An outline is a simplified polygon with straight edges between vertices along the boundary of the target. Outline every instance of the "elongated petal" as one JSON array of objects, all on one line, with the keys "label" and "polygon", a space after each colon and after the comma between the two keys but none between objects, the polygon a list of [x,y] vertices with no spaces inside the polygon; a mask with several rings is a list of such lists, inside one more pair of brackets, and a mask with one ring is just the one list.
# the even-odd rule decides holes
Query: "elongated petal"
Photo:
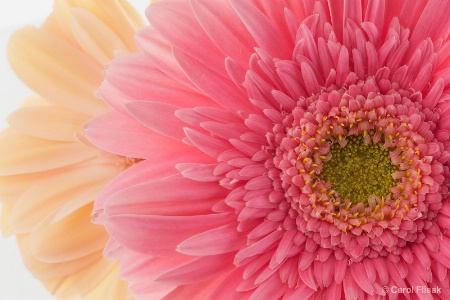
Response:
[{"label": "elongated petal", "polygon": [[244,235],[236,234],[236,225],[231,224],[229,225],[225,225],[199,234],[184,241],[177,247],[177,251],[185,254],[198,256],[215,255],[235,251],[244,245],[245,241]]},{"label": "elongated petal", "polygon": [[8,46],[8,53],[11,64],[17,75],[33,90],[50,101],[64,106],[68,108],[91,116],[106,111],[106,107],[100,99],[95,98],[93,93],[102,80],[101,67],[87,55],[83,53],[63,40],[32,27],[28,27],[14,33]]},{"label": "elongated petal", "polygon": [[[180,107],[165,104],[158,102],[135,101],[126,104],[127,109],[140,123],[158,133],[181,141],[185,136],[182,129],[185,125],[182,121],[175,117],[175,113]],[[166,122],[171,123],[168,127]]]},{"label": "elongated petal", "polygon": [[[182,143],[166,137],[157,134],[130,118],[128,118],[112,111],[91,120],[87,126],[85,133],[87,138],[97,146],[109,152],[128,157],[137,158],[150,158],[153,153],[157,153],[163,151],[167,153],[171,153],[182,152],[184,148],[190,147]],[[151,145],[146,141],[152,140]]]},{"label": "elongated petal", "polygon": [[220,254],[222,255],[208,256],[204,256],[200,258],[174,269],[160,276],[156,280],[156,282],[164,284],[183,285],[199,282],[214,278],[227,271],[232,268],[233,255],[229,254]]},{"label": "elongated petal", "polygon": [[114,51],[124,51],[128,50],[127,45],[123,43],[119,36],[96,16],[91,13],[80,8],[71,10],[71,25],[74,37],[86,53],[96,60],[102,66],[106,65],[114,56]]},{"label": "elongated petal", "polygon": [[30,107],[25,107],[15,111],[8,118],[8,122],[12,128],[22,133],[38,138],[66,142],[76,142],[77,140],[75,132],[82,132],[83,124],[87,121],[89,117],[75,112],[62,107],[42,106],[32,106]]},{"label": "elongated petal", "polygon": [[[156,29],[162,33],[169,42],[176,47],[185,49],[186,53],[202,63],[208,66],[216,72],[223,75],[226,74],[223,62],[225,57],[207,36],[196,19],[188,1],[172,0],[170,1],[160,2],[150,6],[146,13],[150,22]],[[172,19],[171,23],[167,23],[167,19]]]},{"label": "elongated petal", "polygon": [[241,110],[249,112],[253,111],[249,101],[237,86],[230,80],[222,76],[211,69],[194,58],[183,52],[176,49],[174,49],[175,56],[178,62],[188,77],[194,84],[214,101],[218,104],[235,113],[241,111]]},{"label": "elongated petal", "polygon": [[[31,252],[35,257],[44,262],[54,263],[72,260],[86,256],[101,250],[106,243],[108,237],[104,233],[104,228],[95,225],[90,223],[90,213],[92,205],[88,205],[81,208],[60,221],[52,224],[44,225],[30,235],[30,246]],[[77,229],[70,234],[66,234],[72,230],[74,222],[79,222]],[[79,221],[84,219],[84,223]]]},{"label": "elongated petal", "polygon": [[[228,214],[217,214],[215,215],[181,216],[162,216],[140,215],[118,215],[110,216],[106,221],[105,225],[109,233],[126,246],[138,252],[163,255],[173,251],[177,245],[185,239],[193,235],[225,224],[233,218]],[[129,235],[128,232],[133,232],[133,235]]]},{"label": "elongated petal", "polygon": [[[202,0],[195,0],[190,2],[194,13],[200,24],[208,36],[226,56],[230,57],[237,62],[243,67],[247,67],[249,59],[255,45],[253,39],[239,19],[237,15],[229,4],[225,2],[214,2]],[[221,32],[221,34],[217,36],[216,32]]]},{"label": "elongated petal", "polygon": [[[211,208],[214,204],[226,195],[223,189],[211,183],[201,183],[184,178],[178,175],[164,178],[159,180],[153,180],[148,182],[144,182],[124,190],[114,195],[109,199],[104,208],[107,215],[126,214],[138,214],[165,215],[174,216],[178,215],[183,216],[212,213]],[[172,188],[177,185],[177,189]]]},{"label": "elongated petal", "polygon": [[68,142],[62,143],[55,141],[48,141],[14,133],[10,130],[6,130],[0,133],[2,141],[0,145],[0,174],[3,176],[45,171],[72,165],[89,159],[96,156],[96,150],[81,144]]},{"label": "elongated petal", "polygon": [[36,226],[45,221],[49,222],[57,211],[69,203],[75,204],[80,203],[81,205],[86,204],[86,200],[91,203],[93,194],[89,186],[110,177],[110,169],[97,168],[93,165],[89,166],[81,166],[75,167],[62,173],[58,173],[36,182],[25,191],[16,202],[10,216],[10,223],[15,232],[27,232],[36,228]]}]

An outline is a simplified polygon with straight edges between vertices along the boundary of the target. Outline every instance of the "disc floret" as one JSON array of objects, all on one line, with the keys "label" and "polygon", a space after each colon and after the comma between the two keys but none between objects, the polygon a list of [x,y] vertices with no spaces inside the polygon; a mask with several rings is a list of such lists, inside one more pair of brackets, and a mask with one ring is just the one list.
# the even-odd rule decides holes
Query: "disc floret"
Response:
[{"label": "disc floret", "polygon": [[[392,163],[389,155],[390,149],[385,149],[382,143],[375,144],[373,143],[365,144],[364,139],[362,135],[348,137],[348,142],[346,146],[342,147],[338,144],[333,144],[330,151],[331,159],[323,163],[323,169],[319,176],[323,181],[331,183],[331,190],[337,196],[342,199],[347,199],[354,205],[362,203],[367,207],[369,196],[375,196],[380,198],[386,196],[390,193],[390,189],[394,187],[396,182],[392,175],[396,171],[396,167]],[[373,131],[370,135],[373,136]]]}]

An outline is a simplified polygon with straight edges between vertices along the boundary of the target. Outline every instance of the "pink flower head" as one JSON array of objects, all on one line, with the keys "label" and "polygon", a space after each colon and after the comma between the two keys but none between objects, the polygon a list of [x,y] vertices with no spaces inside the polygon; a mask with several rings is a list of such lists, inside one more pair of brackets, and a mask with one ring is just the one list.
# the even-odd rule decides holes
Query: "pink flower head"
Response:
[{"label": "pink flower head", "polygon": [[[161,297],[172,299],[367,299],[407,297],[449,299],[450,255],[449,153],[450,105],[450,0],[358,1],[236,0],[167,0],[150,6],[146,13],[151,25],[138,34],[137,41],[142,53],[122,56],[110,64],[100,94],[116,110],[92,121],[85,132],[91,141],[105,150],[124,156],[145,159],[123,173],[104,190],[95,205],[95,221],[105,225],[111,237],[106,254],[122,261],[123,277],[131,282],[131,290],[138,298]],[[397,294],[402,289],[414,288],[414,295]]]}]

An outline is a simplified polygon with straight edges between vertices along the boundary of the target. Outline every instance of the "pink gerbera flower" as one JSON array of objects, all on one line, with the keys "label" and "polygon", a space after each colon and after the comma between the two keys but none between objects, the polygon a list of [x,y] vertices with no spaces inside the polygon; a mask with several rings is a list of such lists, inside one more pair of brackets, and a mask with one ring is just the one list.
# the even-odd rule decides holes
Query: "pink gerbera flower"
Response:
[{"label": "pink gerbera flower", "polygon": [[146,14],[152,26],[141,31],[136,38],[142,53],[118,57],[110,66],[100,92],[105,101],[116,109],[90,122],[85,134],[97,146],[116,154],[145,160],[125,171],[100,195],[95,208],[95,221],[104,224],[111,237],[106,253],[122,261],[123,276],[131,282],[131,290],[139,299],[154,296],[176,299],[363,299],[393,298],[449,299],[450,255],[449,153],[450,103],[450,0],[401,1],[193,0],[170,0],[151,5]]}]

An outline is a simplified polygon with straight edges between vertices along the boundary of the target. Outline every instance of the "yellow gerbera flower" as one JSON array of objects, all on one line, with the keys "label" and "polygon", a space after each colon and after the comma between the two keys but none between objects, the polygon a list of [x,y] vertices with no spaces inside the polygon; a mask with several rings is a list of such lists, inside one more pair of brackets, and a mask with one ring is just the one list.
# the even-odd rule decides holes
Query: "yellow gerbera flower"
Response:
[{"label": "yellow gerbera flower", "polygon": [[12,37],[8,47],[8,54],[12,68],[20,79],[36,93],[25,100],[22,107],[10,115],[8,120],[10,127],[0,133],[0,198],[2,202],[1,227],[6,235],[15,234],[26,266],[35,277],[42,281],[49,291],[59,298],[82,297],[86,299],[130,299],[126,283],[121,281],[117,264],[102,258],[102,252],[108,239],[107,234],[102,227],[92,224],[90,218],[93,201],[105,184],[131,163],[128,159],[103,152],[93,146],[84,138],[83,124],[92,117],[108,110],[108,106],[94,95],[102,81],[102,73],[107,62],[119,53],[135,51],[134,32],[144,24],[136,12],[125,0],[55,0],[54,11],[40,28],[30,26],[17,31]]}]

